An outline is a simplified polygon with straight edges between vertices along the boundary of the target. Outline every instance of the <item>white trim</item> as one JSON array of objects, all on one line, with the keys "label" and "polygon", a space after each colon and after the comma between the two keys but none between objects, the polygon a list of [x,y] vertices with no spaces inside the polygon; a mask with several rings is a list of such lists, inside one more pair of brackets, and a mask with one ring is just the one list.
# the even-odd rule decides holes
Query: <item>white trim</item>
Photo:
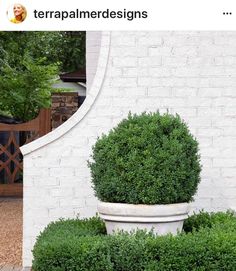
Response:
[{"label": "white trim", "polygon": [[98,62],[97,69],[92,85],[87,94],[86,98],[84,102],[77,112],[73,115],[64,123],[56,129],[44,136],[32,142],[21,147],[20,149],[23,155],[26,155],[56,140],[65,134],[69,131],[83,119],[89,111],[94,103],[102,87],[105,73],[109,56],[110,40],[110,32],[102,32],[101,45]]}]

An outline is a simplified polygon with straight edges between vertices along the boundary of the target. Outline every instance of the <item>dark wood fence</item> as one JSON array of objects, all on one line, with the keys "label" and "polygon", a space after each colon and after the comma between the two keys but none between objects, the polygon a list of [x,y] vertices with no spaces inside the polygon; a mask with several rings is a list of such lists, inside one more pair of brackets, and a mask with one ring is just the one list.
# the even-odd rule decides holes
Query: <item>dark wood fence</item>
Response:
[{"label": "dark wood fence", "polygon": [[22,196],[23,168],[23,157],[20,151],[20,146],[30,142],[46,134],[51,131],[51,109],[41,109],[41,110],[37,118],[26,123],[18,124],[6,124],[0,123],[0,164],[0,196],[13,196],[15,195]]}]

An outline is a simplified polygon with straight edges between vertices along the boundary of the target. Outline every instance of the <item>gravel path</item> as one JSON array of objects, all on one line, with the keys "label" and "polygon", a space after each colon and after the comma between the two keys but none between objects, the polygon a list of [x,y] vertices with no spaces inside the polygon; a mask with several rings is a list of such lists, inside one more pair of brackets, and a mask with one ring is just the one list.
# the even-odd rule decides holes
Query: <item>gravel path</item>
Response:
[{"label": "gravel path", "polygon": [[22,268],[20,267],[10,266],[6,265],[8,266],[3,266],[1,267],[0,265],[0,271],[22,271]]},{"label": "gravel path", "polygon": [[22,265],[22,260],[21,262],[22,254],[22,199],[16,198],[0,198],[0,271],[2,266],[14,266],[14,270]]}]

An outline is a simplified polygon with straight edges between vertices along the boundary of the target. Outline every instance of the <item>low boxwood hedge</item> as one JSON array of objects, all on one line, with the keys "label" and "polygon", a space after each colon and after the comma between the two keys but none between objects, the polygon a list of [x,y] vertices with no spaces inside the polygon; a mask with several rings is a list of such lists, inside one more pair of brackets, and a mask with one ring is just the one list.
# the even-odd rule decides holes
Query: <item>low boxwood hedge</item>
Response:
[{"label": "low boxwood hedge", "polygon": [[[120,233],[116,235],[108,236],[105,233],[105,227],[102,221],[98,217],[87,220],[63,220],[50,224],[39,236],[33,250],[33,270],[36,271],[104,271],[170,271],[174,270],[183,271],[196,270],[200,271],[207,270],[230,270],[235,271],[236,263],[236,218],[230,213],[207,214],[202,211],[198,216],[196,214],[188,219],[185,224],[185,232],[175,236],[170,235],[157,237],[149,233],[139,231],[133,234],[124,233]],[[205,221],[201,225],[201,221]],[[208,217],[204,220],[203,217]]]},{"label": "low boxwood hedge", "polygon": [[184,221],[183,230],[186,232],[193,232],[194,230],[198,230],[203,227],[207,227],[211,228],[213,225],[218,224],[224,224],[235,220],[234,214],[232,211],[212,213],[204,212],[202,209],[199,213],[195,213],[189,217]]}]

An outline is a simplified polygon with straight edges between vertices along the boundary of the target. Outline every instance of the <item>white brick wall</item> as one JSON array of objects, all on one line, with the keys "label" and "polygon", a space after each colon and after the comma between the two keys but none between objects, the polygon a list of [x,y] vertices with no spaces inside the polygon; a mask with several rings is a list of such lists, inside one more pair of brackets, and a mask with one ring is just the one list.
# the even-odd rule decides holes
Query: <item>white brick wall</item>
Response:
[{"label": "white brick wall", "polygon": [[86,66],[89,67],[86,71],[87,75],[87,87],[88,91],[90,89],[97,69],[97,65],[99,53],[101,45],[101,32],[100,32],[91,31],[86,33]]},{"label": "white brick wall", "polygon": [[[210,211],[225,210],[236,205],[236,109],[236,32],[112,32],[109,39],[108,33],[103,33],[97,71],[85,104],[70,120],[47,136],[22,148],[24,156],[24,267],[31,264],[31,250],[38,232],[42,229],[51,221],[60,217],[74,217],[79,213],[81,217],[93,216],[96,211],[96,204],[90,184],[90,177],[86,162],[91,152],[91,147],[101,133],[106,132],[130,112],[138,112],[159,110],[163,112],[179,113],[188,124],[192,132],[199,140],[203,166],[202,179],[195,201],[192,205],[194,209],[205,209]],[[91,37],[87,45],[87,53],[99,52],[88,47],[93,48],[92,41],[96,43],[96,39]],[[91,62],[87,61],[88,70]]]}]

